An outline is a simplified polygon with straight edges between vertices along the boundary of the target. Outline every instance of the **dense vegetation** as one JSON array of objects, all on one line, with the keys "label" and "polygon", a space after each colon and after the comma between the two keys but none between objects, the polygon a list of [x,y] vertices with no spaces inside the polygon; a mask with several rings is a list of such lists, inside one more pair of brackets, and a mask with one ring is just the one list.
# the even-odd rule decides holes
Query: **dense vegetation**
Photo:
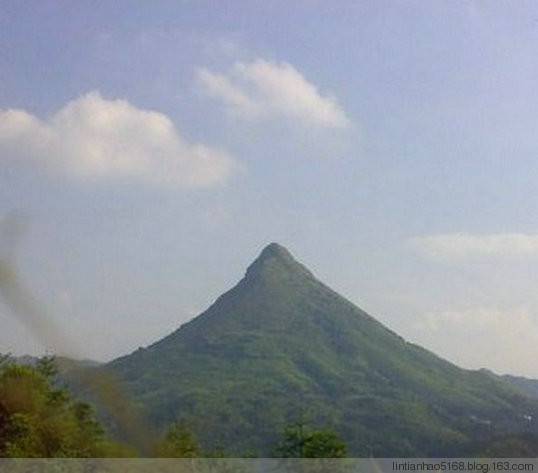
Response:
[{"label": "dense vegetation", "polygon": [[[15,363],[9,356],[1,356],[0,361],[0,457],[50,458],[73,457],[93,458],[138,456],[144,452],[108,440],[102,427],[89,404],[74,400],[67,389],[58,387],[55,378],[58,371],[56,361],[50,357],[39,359],[35,365]],[[346,446],[333,432],[327,429],[316,430],[301,422],[285,428],[279,444],[275,446],[275,452],[281,458],[340,458],[345,456]],[[185,423],[173,422],[162,437],[152,442],[151,456],[169,458],[224,457],[226,452],[203,451],[197,439]]]},{"label": "dense vegetation", "polygon": [[132,451],[128,448],[109,441],[89,404],[73,400],[66,389],[59,387],[52,382],[57,370],[53,360],[46,357],[40,360],[36,366],[15,363],[7,357],[2,357],[0,364],[0,457],[114,457],[131,455]]},{"label": "dense vegetation", "polygon": [[[219,450],[204,450],[189,426],[184,422],[171,422],[163,435],[151,439],[151,450],[147,452],[137,450],[135,445],[127,446],[109,440],[91,407],[87,403],[74,400],[65,387],[58,387],[57,366],[52,358],[44,357],[32,365],[17,363],[7,356],[0,356],[0,457],[32,457],[36,458],[57,457],[80,457],[89,458],[150,456],[164,458],[221,458],[230,456],[230,452]],[[349,447],[331,428],[316,427],[302,416],[296,421],[285,426],[273,448],[272,456],[283,458],[345,458]],[[538,435],[530,433],[506,435],[485,442],[472,442],[453,455],[468,456],[511,457],[536,457],[538,453]],[[340,471],[341,463],[329,464],[324,463],[313,465],[323,467],[323,471]],[[305,464],[306,471],[312,471],[312,464]],[[252,452],[244,452],[241,456],[255,456]],[[298,465],[294,463],[293,468],[295,472]]]},{"label": "dense vegetation", "polygon": [[347,445],[339,438],[335,432],[327,429],[315,430],[311,429],[307,423],[300,419],[296,423],[286,426],[283,433],[283,437],[276,449],[277,456],[283,458],[345,458],[347,451]]}]

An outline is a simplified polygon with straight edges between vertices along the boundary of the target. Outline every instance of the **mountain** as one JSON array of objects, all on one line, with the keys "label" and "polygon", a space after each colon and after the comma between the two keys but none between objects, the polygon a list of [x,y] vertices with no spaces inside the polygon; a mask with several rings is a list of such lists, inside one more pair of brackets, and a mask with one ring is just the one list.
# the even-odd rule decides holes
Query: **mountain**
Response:
[{"label": "mountain", "polygon": [[538,399],[538,380],[519,376],[508,375],[504,375],[501,377],[515,388],[521,391],[528,396],[533,398]]},{"label": "mountain", "polygon": [[122,386],[132,397],[134,405],[147,411],[150,424],[161,430],[178,418],[192,426],[206,448],[220,448],[237,455],[250,451],[269,456],[284,425],[304,417],[310,418],[314,424],[333,427],[348,444],[351,455],[387,457],[456,455],[497,436],[537,430],[538,402],[526,397],[501,380],[479,371],[464,370],[407,341],[319,281],[282,246],[272,242],[247,269],[244,278],[203,313],[153,345],[113,361],[103,368],[122,379]]},{"label": "mountain", "polygon": [[[60,375],[64,375],[74,371],[84,370],[83,369],[96,367],[102,364],[101,362],[87,359],[76,359],[63,356],[55,356],[54,358]],[[35,366],[38,362],[40,358],[35,356],[27,355],[12,357],[15,362],[17,363]]]}]

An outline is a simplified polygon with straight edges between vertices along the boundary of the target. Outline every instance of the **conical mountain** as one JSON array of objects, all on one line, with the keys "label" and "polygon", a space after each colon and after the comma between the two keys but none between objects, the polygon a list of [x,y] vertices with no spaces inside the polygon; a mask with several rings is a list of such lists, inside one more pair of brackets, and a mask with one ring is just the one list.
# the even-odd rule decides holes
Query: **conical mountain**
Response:
[{"label": "conical mountain", "polygon": [[487,373],[464,370],[405,340],[319,281],[282,246],[272,242],[247,269],[244,278],[203,313],[157,343],[112,362],[107,367],[121,375],[137,404],[147,409],[152,423],[163,428],[179,418],[192,426],[206,448],[221,448],[236,455],[251,451],[268,456],[284,425],[305,416],[315,423],[333,427],[348,442],[351,454],[385,456],[448,455],[460,452],[471,443],[499,434],[532,428],[526,416],[538,417],[537,404],[514,391],[505,383]]}]

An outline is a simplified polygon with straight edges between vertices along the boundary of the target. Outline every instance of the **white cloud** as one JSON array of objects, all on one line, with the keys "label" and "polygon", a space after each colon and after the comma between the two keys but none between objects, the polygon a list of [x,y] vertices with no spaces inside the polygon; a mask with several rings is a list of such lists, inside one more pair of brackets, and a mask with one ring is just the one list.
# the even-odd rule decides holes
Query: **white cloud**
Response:
[{"label": "white cloud", "polygon": [[407,242],[409,246],[419,253],[438,261],[445,261],[464,260],[470,258],[498,257],[505,258],[517,258],[533,256],[538,256],[538,234],[509,233],[482,235],[475,235],[464,233],[453,233],[413,238]]},{"label": "white cloud", "polygon": [[524,374],[530,376],[538,376],[534,362],[538,357],[538,321],[535,313],[528,307],[514,307],[503,309],[491,307],[478,306],[455,310],[430,312],[419,319],[412,329],[412,337],[416,342],[429,348],[439,355],[467,368],[488,368],[500,373]]},{"label": "white cloud", "polygon": [[256,119],[285,117],[303,123],[332,128],[346,128],[349,124],[349,120],[335,97],[328,95],[321,95],[317,88],[289,63],[275,63],[259,59],[249,63],[237,62],[228,74],[215,73],[205,68],[200,68],[197,73],[197,80],[207,94],[223,102],[231,114],[247,119]]},{"label": "white cloud", "polygon": [[137,108],[125,100],[107,100],[97,92],[91,92],[68,103],[48,120],[41,120],[23,110],[0,111],[0,158],[15,163],[29,163],[41,170],[86,179],[98,179],[114,177],[135,179],[170,188],[191,187],[209,187],[222,184],[229,178],[237,164],[229,154],[203,144],[189,144],[181,136],[170,119],[162,113]]},{"label": "white cloud", "polygon": [[213,73],[206,69],[202,68],[198,70],[198,79],[208,94],[223,101],[228,106],[231,113],[251,118],[259,117],[263,113],[262,105],[252,98],[239,87],[233,84],[225,75],[221,74]]}]

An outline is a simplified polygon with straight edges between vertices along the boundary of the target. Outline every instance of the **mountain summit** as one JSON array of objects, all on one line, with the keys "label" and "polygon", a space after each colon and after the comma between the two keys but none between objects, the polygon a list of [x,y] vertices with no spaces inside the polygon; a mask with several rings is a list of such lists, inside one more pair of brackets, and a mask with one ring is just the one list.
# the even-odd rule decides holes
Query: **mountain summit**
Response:
[{"label": "mountain summit", "polygon": [[332,425],[349,444],[351,453],[357,456],[450,456],[471,442],[508,432],[531,428],[528,418],[538,419],[537,404],[512,390],[507,384],[486,373],[463,370],[402,338],[318,280],[282,246],[271,242],[248,268],[244,277],[236,286],[221,296],[203,313],[153,345],[111,362],[107,367],[120,375],[138,405],[146,407],[153,425],[163,428],[180,418],[192,426],[207,448],[221,448],[238,455],[250,450],[268,456],[284,425],[306,416],[321,425]]},{"label": "mountain summit", "polygon": [[214,304],[202,314],[180,328],[169,337],[157,344],[169,343],[168,339],[177,338],[186,343],[191,343],[195,340],[199,343],[201,339],[207,340],[225,334],[236,336],[246,330],[260,332],[250,333],[252,337],[269,333],[279,333],[284,337],[305,334],[309,329],[321,338],[328,336],[328,332],[339,331],[348,317],[366,320],[375,325],[372,330],[381,329],[389,332],[364,312],[354,306],[315,278],[309,270],[295,259],[287,249],[276,243],[271,243],[263,249],[261,253],[248,268],[243,279],[233,288],[219,297]]},{"label": "mountain summit", "polygon": [[267,260],[274,259],[283,262],[288,262],[298,264],[298,263],[287,249],[281,245],[274,242],[267,245],[256,259],[251,266],[262,263]]},{"label": "mountain summit", "polygon": [[308,269],[295,260],[291,253],[284,247],[276,243],[272,243],[264,248],[256,260],[251,264],[247,270],[246,277],[263,277],[264,273],[278,271],[281,273],[286,273],[290,276],[293,274],[300,276],[313,277]]}]

